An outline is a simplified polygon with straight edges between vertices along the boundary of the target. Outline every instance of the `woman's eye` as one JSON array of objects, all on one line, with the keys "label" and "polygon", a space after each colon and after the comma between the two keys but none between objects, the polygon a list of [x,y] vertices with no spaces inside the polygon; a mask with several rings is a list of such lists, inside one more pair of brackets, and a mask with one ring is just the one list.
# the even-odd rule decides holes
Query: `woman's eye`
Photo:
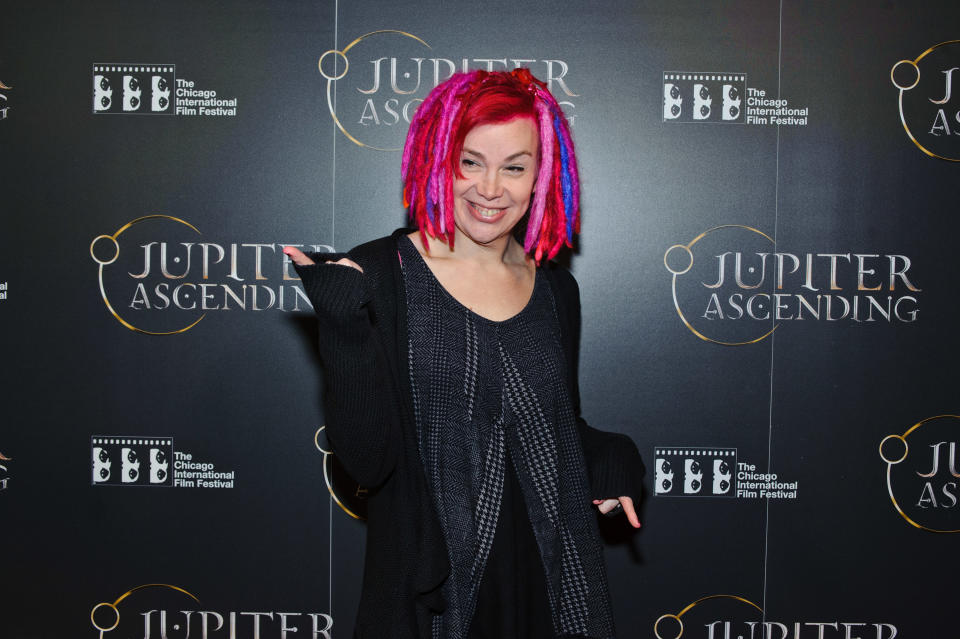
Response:
[{"label": "woman's eye", "polygon": [[514,165],[506,167],[506,171],[510,173],[519,174],[523,173],[525,170],[525,166]]},{"label": "woman's eye", "polygon": [[470,168],[479,166],[479,163],[471,159],[467,158],[463,158],[461,161],[461,166]]}]

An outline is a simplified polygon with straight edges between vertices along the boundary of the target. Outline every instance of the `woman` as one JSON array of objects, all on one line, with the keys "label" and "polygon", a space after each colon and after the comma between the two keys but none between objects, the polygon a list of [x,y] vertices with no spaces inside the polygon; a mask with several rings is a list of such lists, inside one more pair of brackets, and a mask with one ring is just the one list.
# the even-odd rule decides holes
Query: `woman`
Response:
[{"label": "woman", "polygon": [[[627,437],[593,430],[580,418],[576,368],[580,315],[578,286],[568,272],[548,262],[565,243],[568,247],[578,226],[578,188],[575,158],[565,118],[550,92],[524,68],[511,72],[457,74],[435,88],[416,111],[403,155],[404,200],[420,230],[400,232],[353,249],[347,256],[306,254],[287,247],[320,320],[327,434],[340,461],[355,480],[369,488],[366,563],[356,636],[362,638],[489,638],[614,637],[601,545],[590,501],[603,513],[622,510],[633,527],[640,527],[633,502],[640,497],[642,467],[635,445]],[[523,246],[515,238],[515,230],[526,223]]]}]

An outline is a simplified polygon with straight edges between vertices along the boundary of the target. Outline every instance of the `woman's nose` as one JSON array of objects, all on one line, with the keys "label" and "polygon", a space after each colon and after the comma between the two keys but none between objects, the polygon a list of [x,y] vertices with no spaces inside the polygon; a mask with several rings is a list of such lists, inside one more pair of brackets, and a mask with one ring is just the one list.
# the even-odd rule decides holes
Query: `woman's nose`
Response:
[{"label": "woman's nose", "polygon": [[497,199],[502,193],[502,187],[500,183],[499,174],[495,171],[485,172],[482,177],[478,180],[477,187],[477,192],[486,199],[491,200]]}]

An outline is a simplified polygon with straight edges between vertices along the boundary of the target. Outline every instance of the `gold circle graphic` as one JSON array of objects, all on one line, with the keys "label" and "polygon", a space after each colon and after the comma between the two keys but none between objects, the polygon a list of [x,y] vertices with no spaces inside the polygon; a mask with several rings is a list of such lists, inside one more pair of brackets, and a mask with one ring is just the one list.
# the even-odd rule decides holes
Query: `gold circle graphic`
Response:
[{"label": "gold circle graphic", "polygon": [[318,437],[321,431],[325,430],[325,425],[322,425],[315,433],[314,438],[314,442],[315,446],[319,451],[325,455],[332,454],[333,451],[326,450],[319,445]]},{"label": "gold circle graphic", "polygon": [[[119,245],[114,236],[100,235],[93,239],[90,245],[90,252],[91,258],[101,266],[105,266],[113,263],[118,258],[120,250]],[[111,259],[104,261],[97,257],[94,252],[94,246],[100,239],[106,239],[112,241],[114,248],[114,255]]]},{"label": "gold circle graphic", "polygon": [[[654,624],[654,632],[657,639],[680,639],[683,633],[684,628],[683,623],[679,616],[667,613],[658,618]],[[659,630],[659,625],[661,621],[669,618],[675,619],[679,624],[679,631],[674,637],[670,638],[662,637]]]},{"label": "gold circle graphic", "polygon": [[[914,61],[908,60],[900,60],[892,66],[890,73],[890,77],[891,81],[899,90],[904,91],[912,89],[919,83],[920,75],[920,71],[918,66]],[[897,68],[902,64],[906,64],[914,68],[915,78],[913,83],[907,86],[902,86],[898,84],[894,76]]]},{"label": "gold circle graphic", "polygon": [[[909,447],[903,435],[890,434],[882,439],[879,446],[879,454],[884,461],[889,464],[897,464],[903,461],[907,456],[909,451]],[[902,442],[904,448],[902,456],[895,460],[887,459],[883,451],[884,444],[891,439],[896,439]]]},{"label": "gold circle graphic", "polygon": [[[321,55],[318,61],[318,68],[321,75],[328,80],[333,81],[339,80],[347,74],[349,67],[349,61],[344,52],[333,49],[325,52]],[[345,67],[341,74],[334,76],[327,75],[324,71],[323,66],[323,59],[329,54],[339,55],[343,59]]]},{"label": "gold circle graphic", "polygon": [[[101,632],[108,632],[113,630],[119,625],[120,615],[118,608],[114,604],[106,602],[102,602],[93,607],[90,614],[91,621],[94,627]],[[115,616],[115,620],[112,626],[108,627],[103,627],[99,626],[94,618],[95,613],[101,606],[105,606],[113,610]]]},{"label": "gold circle graphic", "polygon": [[[663,259],[664,265],[667,269],[670,272],[674,275],[681,275],[687,273],[692,268],[694,261],[694,257],[688,245],[677,244],[668,248],[665,253]],[[675,270],[668,264],[668,255],[675,249],[683,249],[687,254],[689,262],[686,268],[681,270]]]}]

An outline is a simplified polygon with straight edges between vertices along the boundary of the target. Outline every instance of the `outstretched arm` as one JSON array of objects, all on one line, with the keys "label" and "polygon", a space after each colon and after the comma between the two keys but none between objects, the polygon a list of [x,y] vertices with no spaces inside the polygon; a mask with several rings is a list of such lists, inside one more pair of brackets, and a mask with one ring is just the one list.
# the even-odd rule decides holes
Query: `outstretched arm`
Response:
[{"label": "outstretched arm", "polygon": [[318,263],[319,255],[310,256],[293,247],[285,247],[284,251],[292,260],[317,316],[320,328],[319,352],[323,368],[324,385],[323,402],[328,437],[338,459],[353,479],[364,486],[372,488],[382,483],[393,469],[399,444],[399,430],[395,384],[390,376],[382,343],[371,321],[369,308],[372,298],[370,285],[360,265],[347,258]]}]

